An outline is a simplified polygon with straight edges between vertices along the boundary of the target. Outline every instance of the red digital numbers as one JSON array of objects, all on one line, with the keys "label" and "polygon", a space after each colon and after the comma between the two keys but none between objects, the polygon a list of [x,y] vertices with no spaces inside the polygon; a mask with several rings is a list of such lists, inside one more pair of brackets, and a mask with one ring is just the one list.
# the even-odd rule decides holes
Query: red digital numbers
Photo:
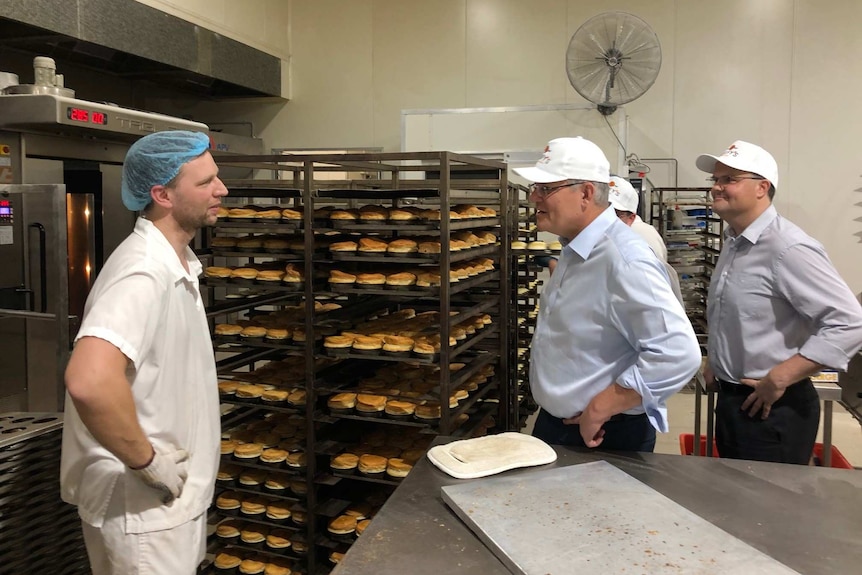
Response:
[{"label": "red digital numbers", "polygon": [[67,114],[68,118],[74,121],[83,122],[89,122],[89,112],[86,110],[78,108],[67,108]]},{"label": "red digital numbers", "polygon": [[108,116],[105,112],[92,111],[92,112],[82,108],[70,107],[67,110],[67,118],[73,121],[85,123],[91,123],[101,125],[108,125]]}]

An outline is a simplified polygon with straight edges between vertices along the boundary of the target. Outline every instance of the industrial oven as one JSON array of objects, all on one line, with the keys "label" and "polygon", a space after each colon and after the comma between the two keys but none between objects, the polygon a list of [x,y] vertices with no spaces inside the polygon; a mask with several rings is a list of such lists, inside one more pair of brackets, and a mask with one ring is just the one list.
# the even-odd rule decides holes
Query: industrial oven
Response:
[{"label": "industrial oven", "polygon": [[0,411],[27,411],[54,412],[62,409],[63,395],[62,375],[89,289],[108,255],[133,229],[135,216],[121,204],[121,165],[130,144],[145,134],[173,128],[209,132],[205,124],[111,105],[75,99],[69,89],[34,86],[29,90],[13,87],[0,96],[0,280],[0,339],[4,343],[0,355]]}]

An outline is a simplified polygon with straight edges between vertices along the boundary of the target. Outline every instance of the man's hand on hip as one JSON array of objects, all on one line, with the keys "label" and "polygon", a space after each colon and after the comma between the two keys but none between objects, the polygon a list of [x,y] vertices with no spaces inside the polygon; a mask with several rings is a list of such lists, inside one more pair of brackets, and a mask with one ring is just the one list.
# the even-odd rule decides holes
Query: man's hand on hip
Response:
[{"label": "man's hand on hip", "polygon": [[188,474],[187,467],[188,454],[185,450],[180,449],[161,454],[155,449],[153,458],[145,467],[137,469],[130,468],[134,475],[147,485],[160,493],[163,504],[168,505],[181,495]]},{"label": "man's hand on hip", "polygon": [[594,415],[590,415],[591,411],[589,408],[587,410],[571,418],[563,419],[563,422],[568,425],[576,424],[580,426],[579,430],[586,446],[592,448],[598,447],[602,443],[605,431],[602,427],[606,420],[602,418],[598,418]]},{"label": "man's hand on hip", "polygon": [[740,383],[753,388],[752,393],[746,398],[741,407],[741,411],[748,411],[749,416],[753,418],[761,411],[761,419],[767,419],[771,410],[772,405],[782,397],[785,391],[784,387],[775,382],[770,373],[760,380],[741,378]]}]

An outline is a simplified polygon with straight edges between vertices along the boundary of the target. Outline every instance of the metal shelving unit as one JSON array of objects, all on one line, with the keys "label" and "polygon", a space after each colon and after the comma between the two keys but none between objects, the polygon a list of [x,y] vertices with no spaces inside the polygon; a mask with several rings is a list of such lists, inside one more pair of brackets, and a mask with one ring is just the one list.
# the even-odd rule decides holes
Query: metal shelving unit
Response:
[{"label": "metal shelving unit", "polygon": [[[529,383],[530,345],[534,331],[542,282],[538,277],[540,269],[534,262],[526,250],[513,250],[511,258],[512,312],[509,336],[513,344],[510,348],[511,365],[515,367],[511,372],[511,388],[513,392],[513,418],[519,429],[525,427],[527,418],[537,410],[538,406],[531,395]],[[512,241],[519,241],[527,244],[537,239],[537,231],[535,221],[535,207],[528,201],[529,189],[522,185],[510,184],[510,192],[513,199],[511,206],[511,219]]]},{"label": "metal shelving unit", "polygon": [[652,188],[648,211],[649,222],[658,229],[668,248],[668,261],[678,272],[686,312],[693,326],[703,353],[706,354],[708,333],[706,306],[707,295],[711,276],[720,253],[724,227],[723,221],[713,213],[709,193],[711,188],[674,188]]},{"label": "metal shelving unit", "polygon": [[[321,573],[329,570],[328,553],[345,549],[351,541],[328,534],[326,523],[362,500],[384,501],[398,483],[394,478],[330,470],[330,458],[348,450],[380,451],[378,442],[413,437],[412,445],[426,444],[438,434],[465,436],[517,428],[517,394],[509,380],[511,361],[509,327],[513,317],[510,194],[504,163],[445,152],[247,156],[215,156],[219,165],[252,168],[259,174],[272,173],[272,179],[224,181],[230,191],[225,207],[260,206],[297,211],[302,219],[222,220],[198,239],[198,251],[211,267],[275,267],[290,264],[303,273],[300,286],[206,277],[202,282],[211,323],[249,324],[258,318],[291,317],[282,327],[303,339],[237,338],[214,336],[220,377],[292,388],[304,402],[271,403],[223,396],[224,406],[232,406],[230,427],[245,426],[238,433],[273,420],[293,428],[294,437],[281,440],[306,454],[304,466],[291,469],[225,459],[224,464],[278,474],[305,484],[302,496],[292,493],[284,500],[291,510],[307,517],[303,525],[288,523],[286,527],[308,545],[307,554],[286,553],[295,572]],[[434,355],[367,355],[356,350],[335,356],[322,345],[324,337],[354,330],[408,308],[438,318],[429,328],[442,344]],[[395,375],[400,368],[433,374],[434,387],[415,400],[440,402],[440,419],[428,422],[335,412],[327,408],[327,399],[337,393],[355,391],[365,380],[385,377],[387,387],[363,392],[395,398],[401,392]],[[325,248],[329,242],[371,238],[382,240],[436,237],[441,251],[433,255],[340,255]],[[341,286],[327,282],[332,270],[354,273],[421,269],[440,272],[440,285],[404,288]],[[327,218],[331,210],[358,210],[364,206],[439,211],[439,219],[418,219],[408,222],[348,223]],[[281,240],[282,249],[226,247],[213,239],[234,236]],[[496,243],[464,248],[453,243],[458,235],[489,231],[498,237]],[[466,205],[493,208],[493,215],[458,217],[448,209]],[[493,269],[469,270],[469,277],[444,281],[476,260],[493,261]],[[459,327],[487,316],[491,323],[464,338]],[[252,553],[242,542],[221,543],[213,536],[211,553],[223,548]],[[227,488],[245,497],[244,488],[222,481],[217,497]],[[284,529],[286,525],[250,520],[268,529]],[[326,302],[340,307],[322,314],[319,307]],[[471,391],[454,405],[454,392]],[[290,381],[284,382],[283,367],[289,365]],[[237,421],[237,409],[249,414]],[[271,501],[279,497],[257,491]]]}]

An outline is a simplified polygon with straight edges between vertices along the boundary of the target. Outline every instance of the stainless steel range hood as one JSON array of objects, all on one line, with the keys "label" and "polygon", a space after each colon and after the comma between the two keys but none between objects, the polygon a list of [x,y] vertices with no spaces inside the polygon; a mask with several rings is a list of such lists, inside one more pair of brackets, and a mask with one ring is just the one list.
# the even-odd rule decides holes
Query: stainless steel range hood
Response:
[{"label": "stainless steel range hood", "polygon": [[0,62],[8,54],[44,55],[54,58],[59,65],[71,64],[137,82],[144,82],[157,87],[208,98],[228,98],[281,96],[281,59],[133,0],[30,0],[23,2],[0,0]]}]

